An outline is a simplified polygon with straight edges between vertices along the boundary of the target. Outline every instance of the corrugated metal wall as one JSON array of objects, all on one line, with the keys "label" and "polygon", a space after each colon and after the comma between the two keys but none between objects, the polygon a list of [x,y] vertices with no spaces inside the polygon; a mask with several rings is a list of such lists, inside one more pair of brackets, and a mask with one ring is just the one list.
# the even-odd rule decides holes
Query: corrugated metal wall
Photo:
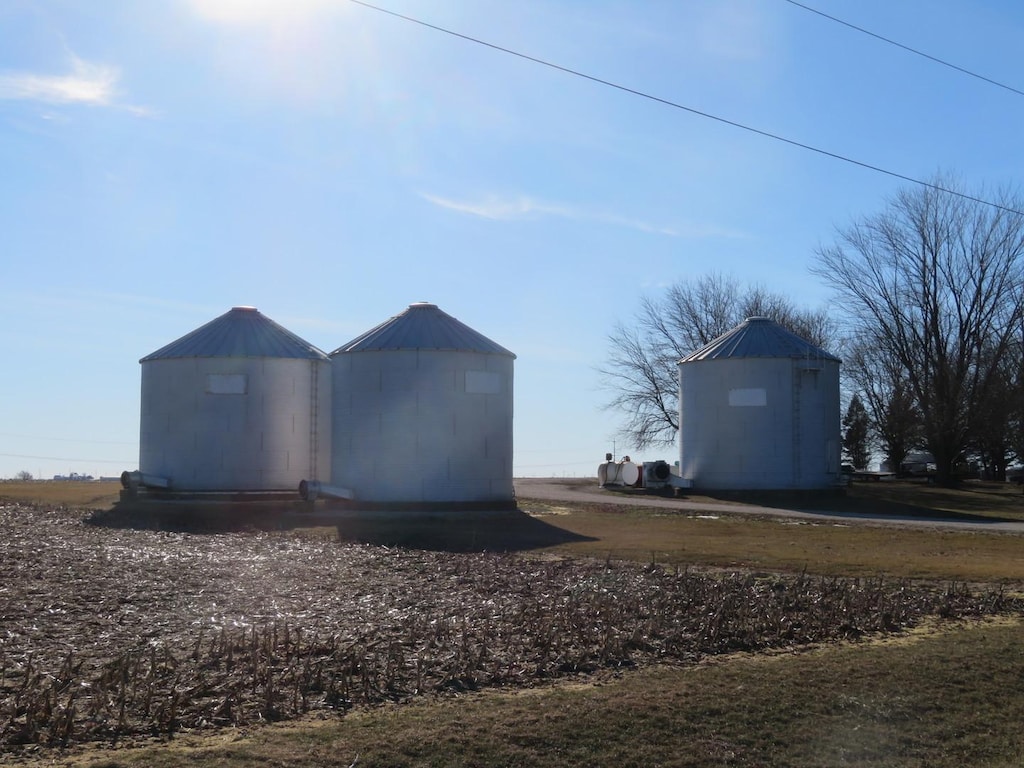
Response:
[{"label": "corrugated metal wall", "polygon": [[169,478],[175,491],[255,491],[296,489],[301,480],[328,477],[331,451],[330,363],[326,360],[290,358],[198,357],[145,360],[142,364],[140,469],[143,473]]},{"label": "corrugated metal wall", "polygon": [[330,483],[351,489],[359,500],[378,503],[407,502],[466,502],[511,501],[514,495],[512,479],[513,358],[507,355],[439,350],[402,350],[341,351],[333,355],[333,454]]},{"label": "corrugated metal wall", "polygon": [[684,361],[679,366],[680,410],[680,476],[693,481],[695,487],[722,489],[809,489],[829,487],[839,480],[839,361],[832,359],[735,357]]}]

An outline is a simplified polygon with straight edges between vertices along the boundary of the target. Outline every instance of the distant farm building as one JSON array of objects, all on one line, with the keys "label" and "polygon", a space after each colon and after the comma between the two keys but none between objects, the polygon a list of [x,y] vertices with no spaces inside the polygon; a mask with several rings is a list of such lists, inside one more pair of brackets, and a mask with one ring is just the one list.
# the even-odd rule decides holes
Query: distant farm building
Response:
[{"label": "distant farm building", "polygon": [[751,317],[735,328],[679,361],[680,447],[679,476],[697,488],[722,489],[820,489],[838,484],[840,477],[840,440],[839,359],[765,317]]}]

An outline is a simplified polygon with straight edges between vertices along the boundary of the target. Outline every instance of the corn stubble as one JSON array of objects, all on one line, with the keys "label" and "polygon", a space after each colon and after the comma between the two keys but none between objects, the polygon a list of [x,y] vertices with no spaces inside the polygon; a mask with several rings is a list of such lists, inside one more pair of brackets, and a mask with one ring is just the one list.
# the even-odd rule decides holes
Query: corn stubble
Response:
[{"label": "corn stubble", "polygon": [[86,741],[117,742],[194,730],[285,719],[316,711],[343,712],[354,706],[490,687],[522,687],[561,677],[667,661],[688,663],[712,654],[788,647],[904,630],[927,616],[958,618],[1024,610],[1020,597],[953,583],[940,588],[894,580],[706,572],[610,561],[534,558],[508,554],[430,552],[365,545],[284,533],[242,532],[208,535],[89,526],[75,510],[10,505],[0,508],[0,751],[16,751],[27,745],[63,746]]}]

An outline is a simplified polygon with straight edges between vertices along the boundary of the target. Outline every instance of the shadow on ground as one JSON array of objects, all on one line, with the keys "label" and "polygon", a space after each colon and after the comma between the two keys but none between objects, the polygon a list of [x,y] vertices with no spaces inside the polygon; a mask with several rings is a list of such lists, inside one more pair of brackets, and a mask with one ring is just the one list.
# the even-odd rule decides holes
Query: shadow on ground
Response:
[{"label": "shadow on ground", "polygon": [[443,515],[435,517],[429,515],[387,519],[380,517],[365,518],[349,517],[337,524],[338,540],[448,552],[524,551],[574,542],[591,541],[595,539],[570,532],[518,510],[495,514],[478,516],[467,513],[455,516]]},{"label": "shadow on ground", "polygon": [[448,552],[504,552],[523,551],[594,539],[565,530],[518,509],[489,512],[452,512],[436,511],[409,513],[398,511],[374,511],[363,514],[349,510],[339,512],[305,507],[238,503],[233,505],[169,504],[116,504],[109,509],[93,511],[84,521],[88,524],[107,527],[192,533],[197,535],[252,531],[285,531],[315,528],[335,528],[338,541]]}]

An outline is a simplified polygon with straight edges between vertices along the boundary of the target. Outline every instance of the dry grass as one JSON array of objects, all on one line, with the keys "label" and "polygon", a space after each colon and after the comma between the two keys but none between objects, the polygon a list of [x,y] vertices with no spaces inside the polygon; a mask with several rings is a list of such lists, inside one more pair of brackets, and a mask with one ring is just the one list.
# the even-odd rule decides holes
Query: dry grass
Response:
[{"label": "dry grass", "polygon": [[947,528],[909,528],[870,525],[843,521],[808,521],[708,512],[699,513],[582,503],[565,504],[521,499],[521,507],[540,520],[576,536],[574,540],[553,545],[550,550],[574,556],[629,559],[635,561],[793,572],[806,570],[821,574],[869,575],[886,574],[895,577],[1017,582],[1024,578],[1024,543],[1022,535],[951,530]]},{"label": "dry grass", "polygon": [[927,516],[936,512],[950,513],[954,515],[1024,521],[1024,495],[1021,484],[967,480],[956,488],[941,488],[919,481],[855,482],[847,490],[848,507],[838,507],[855,511],[873,511],[899,515],[907,513]]},{"label": "dry grass", "polygon": [[681,667],[663,665],[607,678],[591,685],[561,684],[528,691],[490,692],[351,713],[343,719],[311,719],[253,730],[232,730],[206,738],[184,734],[171,742],[130,750],[87,749],[32,763],[80,768],[161,768],[189,764],[221,768],[244,768],[267,765],[324,768],[516,766],[543,768],[591,766],[715,768],[719,766],[810,768],[837,766],[901,768],[961,768],[965,766],[1017,766],[1024,763],[1024,697],[1020,692],[1024,674],[1024,627],[1018,622],[960,624],[910,635],[897,642],[829,645],[805,651],[721,657],[711,663]]},{"label": "dry grass", "polygon": [[18,503],[48,505],[63,505],[87,508],[108,508],[118,501],[121,488],[120,483],[115,481],[91,482],[69,481],[0,481],[0,503]]}]

